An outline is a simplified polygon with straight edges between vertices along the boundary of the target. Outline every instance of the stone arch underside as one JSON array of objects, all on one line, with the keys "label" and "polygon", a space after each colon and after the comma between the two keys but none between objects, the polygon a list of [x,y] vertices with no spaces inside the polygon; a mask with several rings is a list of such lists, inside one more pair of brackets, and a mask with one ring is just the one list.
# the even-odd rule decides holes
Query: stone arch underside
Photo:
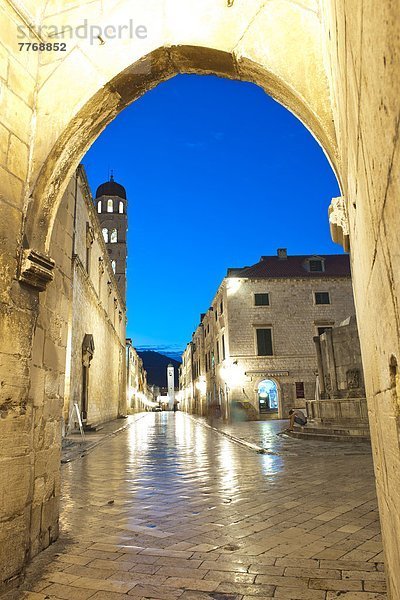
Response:
[{"label": "stone arch underside", "polygon": [[[200,16],[198,6],[190,16],[186,6],[184,18],[179,21],[175,32],[172,24],[168,34],[169,40],[143,54],[131,47],[136,60],[129,61],[129,49],[121,40],[119,57],[114,46],[108,62],[98,58],[98,48],[84,47],[79,56],[74,49],[64,62],[76,60],[77,68],[89,61],[95,76],[87,75],[87,85],[82,86],[78,78],[74,81],[71,67],[64,73],[62,64],[51,65],[51,76],[39,76],[39,87],[37,97],[37,131],[47,127],[48,137],[33,149],[24,233],[26,246],[40,253],[48,254],[52,227],[60,200],[67,184],[81,158],[101,132],[122,110],[157,84],[181,73],[211,74],[255,83],[299,118],[319,142],[340,179],[340,170],[327,74],[325,69],[322,45],[322,25],[313,0],[299,3],[289,0],[252,1],[243,15],[243,8],[236,14],[224,7],[218,15],[218,23],[208,27],[199,35],[191,35],[194,16],[206,24],[210,9],[216,9],[214,0],[206,0]],[[66,86],[72,86],[64,101],[62,93]],[[189,33],[183,33],[182,21],[186,22]],[[173,44],[170,39],[185,42]],[[52,3],[46,5],[49,12]],[[221,27],[225,34],[221,38]]]}]

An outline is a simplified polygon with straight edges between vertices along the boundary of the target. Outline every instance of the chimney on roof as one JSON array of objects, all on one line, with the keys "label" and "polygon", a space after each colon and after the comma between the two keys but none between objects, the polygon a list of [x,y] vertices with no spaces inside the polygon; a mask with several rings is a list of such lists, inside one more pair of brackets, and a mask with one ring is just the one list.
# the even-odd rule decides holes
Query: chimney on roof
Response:
[{"label": "chimney on roof", "polygon": [[287,258],[287,249],[285,248],[278,248],[277,253],[279,259],[282,260],[286,260]]}]

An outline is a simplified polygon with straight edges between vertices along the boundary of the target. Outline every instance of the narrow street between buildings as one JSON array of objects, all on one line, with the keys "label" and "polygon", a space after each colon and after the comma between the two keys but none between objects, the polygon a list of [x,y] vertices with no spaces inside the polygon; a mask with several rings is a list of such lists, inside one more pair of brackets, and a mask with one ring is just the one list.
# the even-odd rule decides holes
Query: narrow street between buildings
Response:
[{"label": "narrow street between buildings", "polygon": [[[348,444],[330,446],[333,452],[326,452],[322,443],[286,440],[276,436],[277,422],[238,424],[232,428],[243,438],[262,428],[268,454],[257,454],[182,413],[149,413],[119,434],[108,439],[86,456],[63,466],[63,492],[60,540],[33,561],[22,589],[14,592],[9,597],[33,600],[63,599],[70,600],[122,600],[128,598],[170,600],[264,600],[269,598],[315,600],[382,600],[386,598],[378,516],[373,477],[372,459],[368,449]],[[251,441],[260,443],[260,434],[254,433]]]}]

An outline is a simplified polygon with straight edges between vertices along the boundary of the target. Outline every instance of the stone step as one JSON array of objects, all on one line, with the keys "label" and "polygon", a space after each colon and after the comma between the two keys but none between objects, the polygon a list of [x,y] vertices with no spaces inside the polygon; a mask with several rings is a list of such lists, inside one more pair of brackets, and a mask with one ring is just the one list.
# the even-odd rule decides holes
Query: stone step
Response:
[{"label": "stone step", "polygon": [[314,419],[311,421],[309,421],[309,426],[314,427],[321,428],[325,428],[354,429],[365,429],[369,430],[369,426],[368,421],[364,421],[353,419],[342,419],[341,417],[340,421],[333,419]]},{"label": "stone step", "polygon": [[89,432],[96,432],[101,431],[104,427],[104,425],[102,424],[86,424],[85,423],[84,428],[85,433]]},{"label": "stone step", "polygon": [[366,425],[362,425],[353,423],[349,424],[341,423],[340,424],[336,423],[329,424],[325,423],[317,423],[313,421],[309,421],[306,426],[303,427],[295,424],[295,430],[298,431],[310,432],[313,431],[324,433],[340,434],[365,435],[369,435],[369,427]]},{"label": "stone step", "polygon": [[369,430],[364,428],[341,429],[319,428],[307,427],[301,428],[297,427],[294,431],[289,433],[290,436],[299,439],[310,439],[324,441],[350,441],[358,443],[365,442],[369,443],[370,439]]}]

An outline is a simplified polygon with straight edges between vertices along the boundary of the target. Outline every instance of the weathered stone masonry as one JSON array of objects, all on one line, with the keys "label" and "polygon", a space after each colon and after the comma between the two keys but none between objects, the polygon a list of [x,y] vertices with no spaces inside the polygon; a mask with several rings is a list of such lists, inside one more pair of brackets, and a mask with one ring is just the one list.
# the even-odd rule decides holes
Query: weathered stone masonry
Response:
[{"label": "weathered stone masonry", "polygon": [[[110,6],[100,2],[81,2],[81,11],[55,0],[2,0],[0,7],[0,211],[0,371],[1,507],[0,558],[2,582],[17,574],[38,544],[37,514],[41,513],[44,545],[56,531],[57,481],[51,466],[60,442],[50,442],[63,408],[56,383],[66,342],[62,319],[43,331],[43,360],[50,362],[46,382],[39,369],[31,376],[32,344],[40,305],[55,305],[50,292],[53,266],[50,245],[55,216],[68,183],[85,152],[102,130],[122,109],[154,85],[180,72],[211,73],[255,82],[300,118],[322,145],[338,176],[348,224],[343,240],[350,244],[355,301],[362,353],[387,569],[390,600],[400,598],[400,475],[400,379],[398,368],[400,353],[400,255],[398,251],[399,211],[399,158],[400,25],[398,0],[360,0],[354,3],[343,0],[263,0],[226,2],[174,0],[138,1],[135,6],[138,21],[146,23],[149,34],[146,40],[115,39],[99,45],[74,38],[66,54],[18,52],[16,26],[22,24],[34,31],[36,24],[79,25],[83,13],[89,21],[105,25],[112,21],[125,23],[132,10],[129,0]],[[48,453],[49,474],[34,488],[34,470],[38,471],[44,453]],[[48,450],[43,451],[38,433],[46,428],[44,420],[58,408],[57,417],[49,417]],[[45,409],[35,410],[43,395]]]}]

